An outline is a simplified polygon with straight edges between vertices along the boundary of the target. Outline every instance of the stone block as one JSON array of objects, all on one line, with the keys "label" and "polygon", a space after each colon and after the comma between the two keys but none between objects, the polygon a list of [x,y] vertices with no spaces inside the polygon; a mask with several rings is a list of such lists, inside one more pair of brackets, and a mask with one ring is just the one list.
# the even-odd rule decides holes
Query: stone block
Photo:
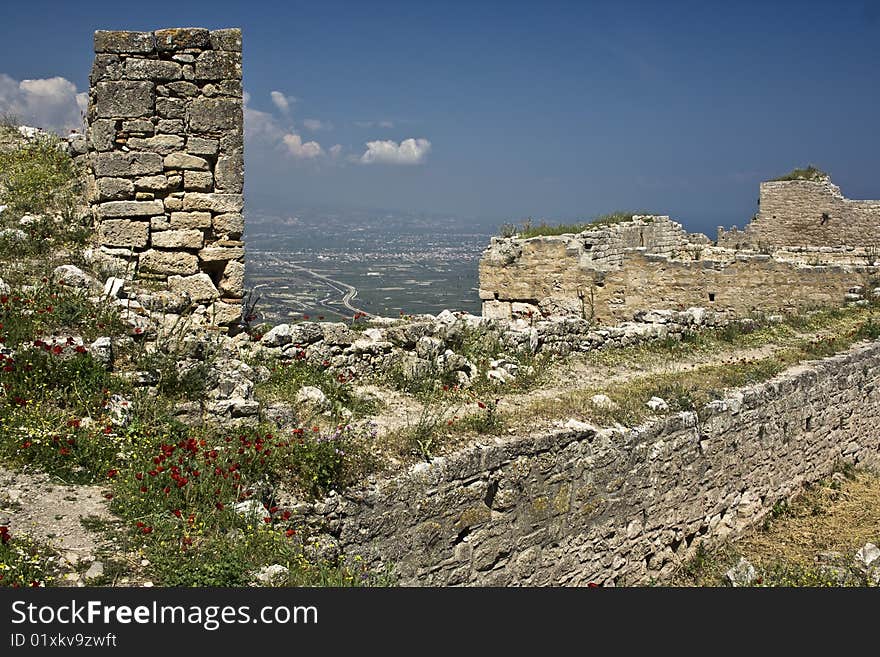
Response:
[{"label": "stone block", "polygon": [[229,303],[217,300],[208,308],[208,316],[212,319],[215,324],[233,324],[239,321],[241,317],[242,306],[238,304]]},{"label": "stone block", "polygon": [[186,151],[190,154],[200,156],[213,156],[217,155],[219,146],[219,140],[196,137],[188,137],[186,143]]},{"label": "stone block", "polygon": [[130,149],[154,152],[161,155],[168,155],[183,148],[184,139],[178,135],[172,134],[161,134],[147,138],[129,138],[127,145]]},{"label": "stone block", "polygon": [[240,79],[242,74],[241,63],[241,53],[229,51],[207,51],[200,54],[195,63],[194,78],[198,81],[216,81],[233,78]]},{"label": "stone block", "polygon": [[220,151],[224,153],[230,153],[243,148],[243,130],[233,130],[222,134],[220,138]]},{"label": "stone block", "polygon": [[140,254],[138,262],[138,269],[146,273],[164,274],[169,275],[173,274],[186,275],[193,274],[198,271],[198,258],[193,254],[181,251],[161,251],[151,249]]},{"label": "stone block", "polygon": [[180,64],[174,62],[161,60],[134,58],[128,58],[125,63],[125,77],[130,80],[175,80],[181,78],[181,68]]},{"label": "stone block", "polygon": [[[182,192],[178,193],[173,193],[164,199],[164,204],[166,212],[175,212],[183,210],[183,203]],[[174,176],[182,183],[182,176]]]},{"label": "stone block", "polygon": [[175,229],[190,229],[194,228],[207,229],[212,227],[212,218],[210,212],[173,212],[171,215],[171,227]]},{"label": "stone block", "polygon": [[102,219],[116,217],[128,217],[137,216],[148,217],[156,215],[163,214],[164,210],[163,203],[157,200],[151,201],[113,201],[102,203],[97,206],[97,216]]},{"label": "stone block", "polygon": [[224,295],[235,297],[242,297],[244,294],[244,276],[245,266],[242,262],[234,261],[228,261],[223,271],[223,277],[220,283],[220,289]]},{"label": "stone block", "polygon": [[209,163],[204,159],[200,157],[191,155],[184,153],[178,152],[167,155],[164,159],[164,167],[167,169],[178,169],[193,170],[208,171],[210,167]]},{"label": "stone block", "polygon": [[189,170],[184,172],[184,190],[189,191],[193,191],[204,192],[211,191],[213,187],[214,179],[210,171],[193,171]]},{"label": "stone block", "polygon": [[[155,127],[149,119],[130,119],[122,122],[122,132],[130,135],[133,134],[138,134],[148,136],[152,136],[155,131]],[[131,147],[130,142],[127,146]]]},{"label": "stone block", "polygon": [[203,193],[191,192],[185,194],[183,200],[183,209],[189,211],[211,211],[217,213],[240,213],[243,209],[243,198],[241,194],[209,193]]},{"label": "stone block", "polygon": [[230,79],[217,82],[213,85],[217,94],[239,98],[244,94],[240,77],[239,79]]},{"label": "stone block", "polygon": [[99,178],[96,180],[97,198],[98,201],[120,200],[130,198],[134,193],[134,185],[130,179],[120,178]]},{"label": "stone block", "polygon": [[117,55],[113,54],[97,54],[94,60],[90,74],[90,84],[93,85],[101,81],[120,80],[123,75],[123,66],[121,58]]},{"label": "stone block", "polygon": [[242,193],[244,181],[244,163],[242,153],[239,151],[232,154],[219,157],[216,164],[215,171],[215,175],[217,191],[231,193]]},{"label": "stone block", "polygon": [[164,175],[155,175],[153,176],[148,176],[136,179],[134,183],[135,188],[140,191],[162,192],[166,192],[170,187],[168,178]]},{"label": "stone block", "polygon": [[171,229],[154,234],[151,239],[152,247],[167,248],[200,249],[204,243],[204,236],[202,231],[194,229],[182,230],[177,230]]},{"label": "stone block", "polygon": [[121,31],[109,31],[99,30],[94,33],[94,49],[96,53],[150,54],[155,50],[156,42],[153,33],[147,32]]},{"label": "stone block", "polygon": [[177,275],[169,277],[168,281],[170,289],[175,292],[182,292],[187,294],[191,300],[197,303],[203,303],[213,301],[218,298],[220,294],[209,276],[203,272],[185,277]]},{"label": "stone block", "polygon": [[240,28],[228,28],[224,29],[212,30],[209,37],[211,46],[214,50],[223,50],[228,51],[241,52],[242,48],[242,36]]},{"label": "stone block", "polygon": [[156,232],[154,231],[159,231],[168,230],[171,226],[169,218],[167,215],[162,215],[160,216],[152,217],[150,220],[150,230]]},{"label": "stone block", "polygon": [[115,122],[111,120],[101,119],[93,120],[87,131],[87,139],[93,149],[97,151],[108,151],[113,150],[116,133]]},{"label": "stone block", "polygon": [[243,122],[243,114],[242,103],[239,99],[221,98],[197,98],[192,101],[187,111],[187,123],[191,131],[207,133],[220,133],[228,131],[238,132],[242,130]]},{"label": "stone block", "polygon": [[192,83],[187,81],[175,81],[164,85],[165,88],[171,96],[184,97],[194,97],[199,95],[199,87]]},{"label": "stone block", "polygon": [[156,113],[160,118],[171,119],[183,119],[185,116],[185,102],[182,98],[164,97],[160,97],[156,99]]},{"label": "stone block", "polygon": [[149,222],[143,221],[134,221],[122,219],[103,220],[99,225],[98,236],[100,244],[111,247],[122,247],[143,248],[147,246],[149,235]]},{"label": "stone block", "polygon": [[156,47],[160,52],[174,51],[192,49],[202,49],[210,47],[210,33],[207,29],[201,28],[168,28],[154,31]]},{"label": "stone block", "polygon": [[98,82],[95,86],[96,102],[95,107],[98,118],[126,118],[147,116],[153,114],[155,102],[154,86],[151,82],[121,81]]},{"label": "stone block", "polygon": [[234,239],[240,237],[244,229],[244,221],[243,216],[239,213],[227,213],[214,216],[213,221],[214,232],[219,235],[225,235],[229,238]]},{"label": "stone block", "polygon": [[245,250],[241,247],[220,247],[212,246],[201,249],[198,254],[199,258],[202,262],[218,262],[235,260],[243,258]]},{"label": "stone block", "polygon": [[184,123],[182,119],[160,119],[157,123],[156,128],[159,133],[170,134],[180,134],[184,132]]}]

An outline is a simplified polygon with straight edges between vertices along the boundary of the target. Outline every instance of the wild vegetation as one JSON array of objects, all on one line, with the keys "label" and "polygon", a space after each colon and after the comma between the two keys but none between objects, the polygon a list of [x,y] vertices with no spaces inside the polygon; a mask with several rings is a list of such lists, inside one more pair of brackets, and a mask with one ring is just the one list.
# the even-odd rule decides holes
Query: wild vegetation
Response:
[{"label": "wild vegetation", "polygon": [[502,236],[507,237],[517,236],[522,239],[543,236],[552,236],[566,234],[577,234],[585,231],[625,222],[632,220],[633,216],[640,215],[653,215],[651,211],[616,211],[611,213],[600,215],[591,220],[579,223],[561,224],[548,224],[543,220],[535,225],[531,219],[526,220],[518,227],[513,224],[505,224],[501,229]]},{"label": "wild vegetation", "polygon": [[797,180],[820,181],[828,177],[828,174],[820,169],[812,165],[809,165],[804,168],[795,168],[790,172],[782,176],[772,179],[774,181],[788,181]]},{"label": "wild vegetation", "polygon": [[699,547],[696,555],[681,566],[670,581],[677,586],[722,586],[731,584],[726,573],[743,558],[755,568],[754,579],[744,585],[759,587],[802,587],[877,586],[880,572],[859,562],[857,554],[867,544],[880,545],[880,474],[841,465],[830,477],[806,487],[805,491],[793,500],[778,503],[762,524],[735,541],[713,548]]}]

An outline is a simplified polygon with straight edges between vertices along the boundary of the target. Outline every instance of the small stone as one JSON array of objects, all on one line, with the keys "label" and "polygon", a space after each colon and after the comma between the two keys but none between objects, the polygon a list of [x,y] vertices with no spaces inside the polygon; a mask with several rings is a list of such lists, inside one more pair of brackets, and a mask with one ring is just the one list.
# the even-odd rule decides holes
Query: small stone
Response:
[{"label": "small stone", "polygon": [[297,393],[295,399],[295,403],[299,405],[304,406],[310,409],[314,412],[319,412],[329,408],[329,402],[325,394],[318,388],[311,386],[303,386]]},{"label": "small stone", "polygon": [[604,394],[600,393],[591,397],[591,402],[594,407],[604,410],[613,410],[619,407],[611,398]]},{"label": "small stone", "polygon": [[874,543],[866,543],[856,554],[855,558],[858,565],[862,568],[866,569],[872,566],[880,557],[880,549]]},{"label": "small stone", "polygon": [[74,265],[62,265],[53,269],[52,276],[52,280],[59,284],[71,287],[83,289],[99,289],[100,285],[97,280]]},{"label": "small stone", "polygon": [[112,366],[113,358],[112,341],[110,337],[103,336],[96,339],[88,348],[89,354],[96,360],[100,362],[107,367]]},{"label": "small stone", "polygon": [[191,300],[197,303],[201,303],[213,301],[219,297],[219,293],[208,274],[202,273],[184,277],[180,276],[170,276],[168,280],[170,289],[175,292],[185,292]]},{"label": "small stone", "polygon": [[254,576],[255,583],[267,586],[271,586],[283,583],[287,580],[289,573],[289,569],[283,565],[277,564],[266,566],[259,569]]},{"label": "small stone", "polygon": [[94,561],[85,572],[83,575],[83,579],[87,581],[96,579],[102,577],[104,574],[104,566],[103,562],[99,561]]},{"label": "small stone", "polygon": [[747,587],[752,585],[757,578],[757,573],[753,565],[742,556],[735,566],[727,571],[726,577],[732,586],[737,587]]},{"label": "small stone", "polygon": [[650,399],[646,404],[648,408],[655,412],[659,413],[663,413],[669,411],[669,406],[667,402],[663,399],[655,396]]},{"label": "small stone", "polygon": [[265,346],[272,347],[282,346],[291,343],[291,326],[288,324],[281,324],[274,327],[264,334],[261,339],[261,343]]}]

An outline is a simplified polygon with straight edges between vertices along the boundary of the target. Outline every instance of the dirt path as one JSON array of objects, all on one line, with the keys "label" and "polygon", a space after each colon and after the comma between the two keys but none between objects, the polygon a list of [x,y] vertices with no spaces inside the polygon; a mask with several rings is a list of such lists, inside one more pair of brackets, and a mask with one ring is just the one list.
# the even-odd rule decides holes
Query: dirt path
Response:
[{"label": "dirt path", "polygon": [[0,525],[7,525],[13,533],[25,533],[35,539],[46,542],[58,550],[68,562],[92,561],[102,541],[99,535],[84,528],[80,519],[93,516],[107,521],[114,518],[109,510],[104,488],[92,485],[70,485],[54,482],[44,473],[17,472],[0,466]]}]

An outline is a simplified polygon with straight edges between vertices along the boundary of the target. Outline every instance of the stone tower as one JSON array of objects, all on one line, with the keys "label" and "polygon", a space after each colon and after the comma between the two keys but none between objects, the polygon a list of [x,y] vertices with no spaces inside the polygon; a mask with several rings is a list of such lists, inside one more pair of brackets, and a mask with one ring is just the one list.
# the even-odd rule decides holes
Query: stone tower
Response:
[{"label": "stone tower", "polygon": [[244,277],[243,208],[243,136],[242,45],[240,29],[175,28],[151,32],[99,31],[94,35],[95,58],[90,79],[87,138],[90,174],[90,200],[102,252],[126,264],[129,275],[163,281],[172,290],[187,293],[195,310],[203,313],[216,325],[233,325],[240,319]]}]

